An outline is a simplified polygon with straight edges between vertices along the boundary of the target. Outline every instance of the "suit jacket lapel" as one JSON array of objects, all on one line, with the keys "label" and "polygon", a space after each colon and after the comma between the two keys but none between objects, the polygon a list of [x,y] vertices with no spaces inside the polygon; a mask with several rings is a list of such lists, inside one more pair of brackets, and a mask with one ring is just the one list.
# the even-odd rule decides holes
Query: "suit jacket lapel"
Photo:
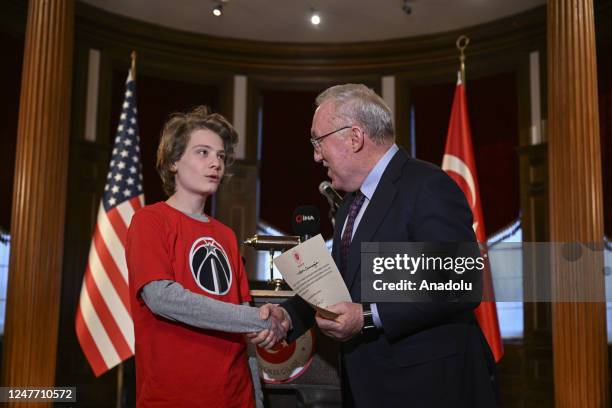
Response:
[{"label": "suit jacket lapel", "polygon": [[361,242],[369,242],[372,238],[382,223],[390,208],[397,193],[395,182],[400,176],[402,167],[407,160],[406,152],[401,148],[393,157],[385,170],[373,195],[360,221],[349,248],[348,270],[345,277],[346,284],[350,292],[358,274],[360,273],[361,249]]}]

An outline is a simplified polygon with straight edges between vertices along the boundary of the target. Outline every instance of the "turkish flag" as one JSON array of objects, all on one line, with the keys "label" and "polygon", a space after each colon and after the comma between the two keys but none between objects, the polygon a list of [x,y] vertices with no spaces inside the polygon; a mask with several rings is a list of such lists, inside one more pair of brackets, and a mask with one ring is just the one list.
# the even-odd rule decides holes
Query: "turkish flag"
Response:
[{"label": "turkish flag", "polygon": [[[459,80],[456,87],[452,108],[442,168],[457,183],[464,193],[472,211],[474,221],[473,226],[478,242],[486,244],[486,234],[478,184],[476,167],[468,115],[465,87],[463,83]],[[476,317],[492,351],[496,361],[500,360],[504,352],[500,332],[495,302],[489,301],[483,301],[475,311]],[[494,299],[493,288],[489,263],[486,261],[483,279],[483,299]]]}]

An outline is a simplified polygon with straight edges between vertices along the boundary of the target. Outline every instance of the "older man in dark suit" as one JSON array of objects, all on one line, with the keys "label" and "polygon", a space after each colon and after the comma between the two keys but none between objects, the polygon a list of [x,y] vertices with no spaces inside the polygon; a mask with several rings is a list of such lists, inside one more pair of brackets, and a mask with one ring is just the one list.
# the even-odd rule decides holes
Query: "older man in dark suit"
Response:
[{"label": "older man in dark suit", "polygon": [[[493,357],[472,312],[478,304],[473,302],[383,303],[361,303],[360,256],[361,242],[475,242],[470,209],[461,190],[444,172],[434,165],[413,159],[396,145],[391,112],[381,97],[363,85],[347,84],[331,87],[319,95],[311,129],[311,141],[314,147],[314,159],[326,167],[334,188],[348,192],[336,216],[333,255],[348,288],[353,302],[342,302],[328,309],[339,315],[333,321],[318,316],[307,303],[297,296],[276,307],[270,305],[263,308],[262,314],[272,313],[290,325],[289,340],[295,339],[316,323],[325,334],[341,342],[343,406],[351,407],[497,407]],[[266,344],[265,335],[252,338],[253,343]]]}]

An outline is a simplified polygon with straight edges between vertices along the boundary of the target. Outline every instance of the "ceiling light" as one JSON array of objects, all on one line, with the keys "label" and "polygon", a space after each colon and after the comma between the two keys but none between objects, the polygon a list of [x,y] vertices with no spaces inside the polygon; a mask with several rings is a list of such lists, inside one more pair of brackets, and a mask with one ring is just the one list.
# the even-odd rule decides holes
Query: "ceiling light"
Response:
[{"label": "ceiling light", "polygon": [[310,22],[314,25],[319,25],[321,21],[321,19],[320,15],[317,11],[313,9],[311,12]]},{"label": "ceiling light", "polygon": [[212,14],[217,17],[221,16],[223,12],[223,8],[222,4],[218,3],[220,4],[215,5],[215,6],[212,11]]}]

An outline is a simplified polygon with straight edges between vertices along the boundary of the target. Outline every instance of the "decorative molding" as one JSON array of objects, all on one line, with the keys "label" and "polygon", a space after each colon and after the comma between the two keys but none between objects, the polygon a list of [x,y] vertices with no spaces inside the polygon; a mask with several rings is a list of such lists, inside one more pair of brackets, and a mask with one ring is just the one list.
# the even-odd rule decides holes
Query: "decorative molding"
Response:
[{"label": "decorative molding", "polygon": [[469,51],[471,58],[492,53],[498,53],[510,48],[523,47],[534,38],[543,36],[545,28],[545,8],[541,7],[493,22],[444,33],[394,40],[353,43],[318,44],[276,43],[222,38],[165,28],[113,14],[83,3],[77,3],[76,15],[77,40],[90,42],[92,46],[102,49],[113,47],[124,48],[121,53],[135,48],[143,55],[158,59],[183,60],[186,64],[205,61],[207,69],[237,72],[241,74],[283,72],[300,73],[304,75],[314,72],[341,75],[351,72],[376,72],[382,75],[405,70],[412,70],[433,65],[455,63],[456,58],[455,41],[460,34],[467,34],[472,40],[473,45]]},{"label": "decorative molding", "polygon": [[390,108],[392,116],[396,114],[395,103],[395,77],[391,75],[389,76],[383,76],[381,82],[381,96]]},{"label": "decorative molding", "polygon": [[238,143],[235,149],[235,158],[239,160],[245,159],[246,155],[246,128],[247,106],[247,77],[242,75],[235,75],[233,83],[233,113],[232,122],[238,134]]}]

